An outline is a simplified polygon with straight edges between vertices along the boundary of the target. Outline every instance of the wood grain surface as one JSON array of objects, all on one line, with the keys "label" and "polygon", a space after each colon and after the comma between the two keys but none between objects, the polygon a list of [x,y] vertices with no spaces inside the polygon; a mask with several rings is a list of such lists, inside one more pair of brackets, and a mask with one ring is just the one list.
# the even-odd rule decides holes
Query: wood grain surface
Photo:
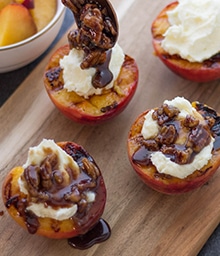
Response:
[{"label": "wood grain surface", "polygon": [[26,160],[28,148],[36,145],[44,138],[53,138],[56,142],[70,140],[82,145],[94,158],[98,164],[103,174],[108,192],[106,207],[103,217],[111,226],[112,232],[110,239],[87,250],[82,251],[73,249],[68,245],[66,240],[54,240],[29,234],[18,226],[9,216],[5,209],[2,200],[0,200],[0,210],[5,212],[0,218],[0,254],[4,256],[51,255],[103,256],[120,255],[126,256],[133,255],[145,256],[150,255],[164,256],[169,255],[196,255],[219,223],[220,217],[220,175],[219,170],[214,176],[209,183],[193,192],[182,195],[174,196],[163,195],[149,189],[135,174],[128,160],[126,146],[127,135],[131,125],[139,113],[146,109],[158,106],[166,99],[171,99],[177,96],[182,96],[192,101],[197,100],[208,104],[220,112],[220,88],[219,81],[202,84],[187,81],[174,74],[165,67],[154,54],[151,39],[151,24],[158,12],[171,1],[165,0],[150,1],[136,0],[111,0],[119,17],[120,31],[119,42],[125,52],[135,58],[139,66],[140,76],[138,88],[134,97],[124,112],[112,120],[98,126],[90,126],[74,123],[63,116],[53,105],[49,99],[44,88],[42,78],[44,69],[52,52],[60,46],[67,43],[66,34],[26,79],[4,105],[0,108],[0,184],[12,167],[23,164]]}]

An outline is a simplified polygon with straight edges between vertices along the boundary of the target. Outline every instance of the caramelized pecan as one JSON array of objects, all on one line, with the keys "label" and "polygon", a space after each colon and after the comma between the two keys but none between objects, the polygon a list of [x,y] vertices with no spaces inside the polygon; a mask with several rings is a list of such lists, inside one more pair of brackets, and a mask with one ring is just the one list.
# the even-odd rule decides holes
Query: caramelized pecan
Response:
[{"label": "caramelized pecan", "polygon": [[181,150],[180,148],[173,146],[165,146],[165,145],[161,147],[161,152],[166,155],[166,156],[170,158],[171,161],[173,161],[178,164],[185,164],[190,162],[192,156],[193,150],[190,148],[186,148],[183,146]]},{"label": "caramelized pecan", "polygon": [[92,179],[96,180],[99,175],[100,177],[100,172],[98,168],[91,162],[86,158],[83,158],[82,160],[83,166],[89,176],[93,178]]},{"label": "caramelized pecan", "polygon": [[189,115],[188,114],[184,120],[183,125],[186,127],[192,128],[197,126],[199,124],[199,120],[194,118],[193,116]]},{"label": "caramelized pecan", "polygon": [[148,139],[150,140],[144,140],[143,143],[144,146],[147,147],[148,150],[153,151],[158,151],[159,150],[159,146],[157,142],[153,139]]},{"label": "caramelized pecan", "polygon": [[152,118],[157,121],[160,126],[167,122],[179,114],[179,112],[178,108],[165,104],[163,104],[163,105],[153,112]]},{"label": "caramelized pecan", "polygon": [[71,192],[69,192],[64,195],[64,199],[67,201],[72,201],[70,202],[76,203],[80,201],[81,200],[81,196],[79,191],[77,187],[78,186],[74,186],[71,190]]},{"label": "caramelized pecan", "polygon": [[210,134],[203,126],[199,125],[198,126],[191,130],[190,134],[189,135],[189,139],[188,143],[189,145],[193,150],[193,151],[197,153],[201,151],[205,146],[209,144],[210,140]]},{"label": "caramelized pecan", "polygon": [[158,135],[155,139],[160,145],[164,145],[162,144],[168,145],[173,144],[175,141],[177,136],[177,132],[174,125],[166,125],[162,126],[160,133]]}]

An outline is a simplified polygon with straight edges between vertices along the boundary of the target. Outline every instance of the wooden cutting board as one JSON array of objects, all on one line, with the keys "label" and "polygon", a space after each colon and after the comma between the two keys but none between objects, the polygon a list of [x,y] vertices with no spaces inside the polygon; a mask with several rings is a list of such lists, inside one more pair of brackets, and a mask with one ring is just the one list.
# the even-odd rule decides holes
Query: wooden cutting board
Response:
[{"label": "wooden cutting board", "polygon": [[98,126],[88,126],[74,123],[60,114],[50,101],[44,89],[42,78],[44,68],[52,52],[60,46],[67,43],[66,34],[19,87],[0,110],[0,184],[11,167],[23,164],[26,160],[28,148],[36,145],[44,138],[51,138],[57,141],[70,140],[82,145],[95,159],[101,169],[106,183],[108,195],[106,207],[103,217],[111,226],[112,234],[109,240],[84,251],[74,250],[68,245],[66,240],[53,240],[28,234],[12,221],[0,199],[0,211],[5,212],[0,218],[0,251],[2,256],[25,255],[75,255],[79,256],[88,255],[100,256],[121,255],[125,256],[134,255],[155,255],[159,256],[172,255],[196,255],[219,223],[220,217],[220,172],[216,173],[209,183],[196,191],[182,195],[174,196],[163,195],[151,190],[139,180],[129,163],[126,148],[126,139],[131,125],[139,113],[146,109],[160,105],[166,99],[171,99],[177,96],[183,96],[191,101],[198,100],[208,104],[220,112],[220,88],[219,81],[203,84],[194,83],[184,80],[172,73],[154,56],[151,41],[151,24],[158,13],[169,1],[160,0],[154,1],[130,0],[111,0],[118,14],[120,25],[120,31],[119,42],[125,52],[135,58],[139,66],[140,76],[138,88],[134,98],[124,112],[114,119]]}]

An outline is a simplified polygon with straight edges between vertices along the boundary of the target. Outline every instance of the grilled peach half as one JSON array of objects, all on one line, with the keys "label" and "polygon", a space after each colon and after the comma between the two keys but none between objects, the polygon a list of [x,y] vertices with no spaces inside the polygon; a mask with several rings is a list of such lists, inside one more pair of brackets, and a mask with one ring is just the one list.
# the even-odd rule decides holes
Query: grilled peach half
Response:
[{"label": "grilled peach half", "polygon": [[220,55],[219,53],[201,63],[197,62],[190,62],[184,59],[177,55],[171,55],[167,52],[161,47],[161,42],[164,38],[164,34],[170,25],[168,19],[167,12],[175,8],[178,4],[178,2],[173,2],[165,7],[159,14],[153,22],[151,28],[152,35],[153,39],[153,45],[155,53],[166,66],[175,73],[184,78],[192,81],[199,82],[207,82],[219,79],[220,77]]},{"label": "grilled peach half", "polygon": [[122,112],[131,100],[136,90],[138,82],[138,68],[135,60],[127,55],[126,56],[119,75],[112,89],[106,90],[103,94],[90,96],[88,100],[80,96],[74,92],[69,92],[63,88],[64,83],[62,76],[62,70],[59,64],[59,60],[69,53],[69,46],[66,45],[59,48],[52,56],[46,68],[44,76],[44,84],[47,92],[51,100],[58,109],[67,117],[76,122],[87,124],[97,124],[107,120],[117,115]]},{"label": "grilled peach half", "polygon": [[[76,161],[80,169],[80,174],[76,177],[70,175],[69,184],[63,188],[62,181],[62,177],[58,174],[59,170],[57,170],[53,160],[47,160],[46,165],[38,167],[32,166],[25,169],[20,166],[14,168],[9,172],[4,181],[2,189],[2,197],[7,210],[13,219],[31,234],[36,234],[56,239],[66,238],[70,238],[85,234],[93,228],[99,221],[104,209],[106,201],[106,189],[102,174],[94,160],[88,152],[79,145],[73,142],[61,142],[56,144],[61,148]],[[74,203],[78,209],[72,217],[66,219],[60,220],[50,217],[39,217],[26,207],[30,204],[30,200],[33,202],[42,203],[51,207],[56,210],[58,206],[71,207]],[[19,179],[24,175],[29,184],[28,189],[30,186],[31,190],[28,195],[20,190]],[[89,202],[86,198],[84,194],[91,192],[95,194],[95,200]],[[45,179],[46,170],[51,164],[52,170],[49,175],[49,178]],[[48,182],[53,184],[48,190]]]},{"label": "grilled peach half", "polygon": [[148,185],[152,189],[165,194],[179,194],[191,191],[203,185],[209,181],[209,180],[217,170],[220,165],[220,118],[214,110],[202,104],[196,103],[192,103],[196,108],[204,117],[205,119],[210,120],[210,119],[215,120],[213,125],[211,129],[212,134],[215,138],[214,147],[212,151],[212,157],[204,167],[199,170],[195,170],[192,174],[182,179],[169,175],[163,173],[159,173],[148,157],[149,153],[149,149],[145,145],[145,141],[141,133],[142,127],[145,119],[145,115],[147,114],[149,110],[147,110],[139,115],[135,121],[132,125],[129,133],[127,143],[128,157],[131,164],[133,168],[136,173],[144,183]]}]

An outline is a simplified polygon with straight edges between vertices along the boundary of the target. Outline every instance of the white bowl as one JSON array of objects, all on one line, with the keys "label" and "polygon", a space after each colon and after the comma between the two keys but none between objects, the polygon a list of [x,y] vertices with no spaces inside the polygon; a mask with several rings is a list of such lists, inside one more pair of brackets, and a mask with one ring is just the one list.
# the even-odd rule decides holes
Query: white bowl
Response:
[{"label": "white bowl", "polygon": [[55,15],[48,25],[40,31],[34,35],[24,40],[17,43],[2,47],[0,47],[0,73],[6,72],[10,71],[15,70],[28,64],[34,60],[42,54],[51,44],[57,35],[61,27],[64,18],[65,12],[65,7],[60,0],[57,0],[57,10]]}]

